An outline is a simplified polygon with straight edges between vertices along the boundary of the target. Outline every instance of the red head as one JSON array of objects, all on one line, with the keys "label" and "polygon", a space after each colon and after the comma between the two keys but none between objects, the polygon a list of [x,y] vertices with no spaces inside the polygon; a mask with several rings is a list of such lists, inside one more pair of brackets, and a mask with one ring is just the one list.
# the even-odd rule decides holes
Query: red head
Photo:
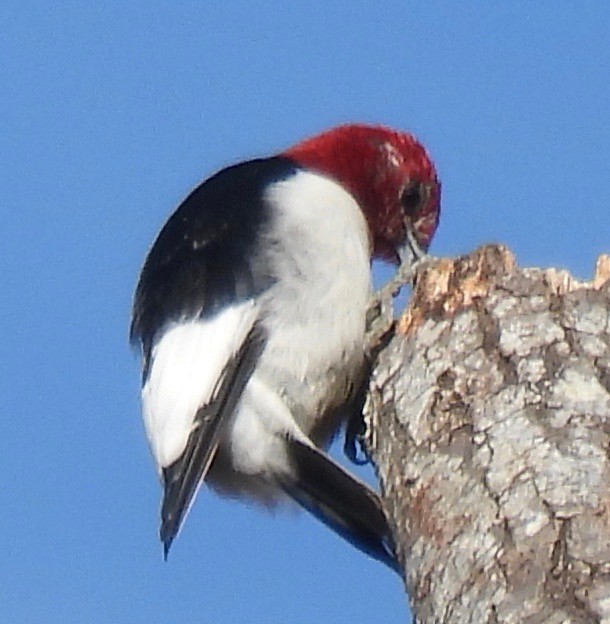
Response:
[{"label": "red head", "polygon": [[405,244],[407,234],[405,222],[409,222],[419,245],[426,250],[437,227],[440,211],[440,186],[434,166],[422,145],[411,134],[394,131],[386,127],[350,124],[337,127],[300,143],[283,153],[301,165],[329,176],[341,183],[357,200],[367,220],[371,236],[373,257],[398,262],[397,249]]}]

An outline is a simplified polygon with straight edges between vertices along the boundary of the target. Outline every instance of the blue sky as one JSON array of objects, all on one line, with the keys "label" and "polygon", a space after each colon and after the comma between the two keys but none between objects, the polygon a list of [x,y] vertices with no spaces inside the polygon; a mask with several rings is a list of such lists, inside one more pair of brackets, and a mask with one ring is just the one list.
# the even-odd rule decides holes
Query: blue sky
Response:
[{"label": "blue sky", "polygon": [[302,514],[272,515],[202,492],[166,564],[157,539],[159,488],[140,422],[137,360],[126,344],[131,296],[144,254],[164,220],[194,185],[218,168],[233,161],[274,152],[308,135],[343,121],[379,122],[412,131],[425,142],[437,163],[443,183],[443,214],[432,252],[450,256],[494,240],[512,247],[522,264],[563,266],[584,277],[590,274],[597,253],[610,250],[608,219],[610,9],[608,3],[461,2],[256,2],[18,2],[5,0],[0,7],[0,192],[1,390],[2,404],[0,527],[4,542],[0,581],[0,613],[12,623],[311,622],[405,621],[407,612],[399,580]]}]

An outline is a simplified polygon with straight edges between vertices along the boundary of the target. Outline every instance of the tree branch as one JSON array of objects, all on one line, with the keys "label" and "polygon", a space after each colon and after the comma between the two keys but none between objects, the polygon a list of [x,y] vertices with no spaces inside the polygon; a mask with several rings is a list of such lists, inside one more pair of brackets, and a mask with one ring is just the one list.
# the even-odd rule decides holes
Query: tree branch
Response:
[{"label": "tree branch", "polygon": [[456,260],[438,260],[419,271],[410,306],[399,322],[394,336],[375,361],[365,412],[368,448],[378,472],[417,623],[561,623],[610,622],[610,257],[600,257],[596,278],[584,284],[557,270],[519,269],[512,255],[502,246],[489,246]]}]

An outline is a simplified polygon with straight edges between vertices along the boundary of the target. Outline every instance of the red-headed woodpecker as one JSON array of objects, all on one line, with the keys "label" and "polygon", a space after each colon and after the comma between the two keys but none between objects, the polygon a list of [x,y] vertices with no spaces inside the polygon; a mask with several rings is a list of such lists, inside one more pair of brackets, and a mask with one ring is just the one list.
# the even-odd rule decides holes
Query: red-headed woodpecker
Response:
[{"label": "red-headed woodpecker", "polygon": [[361,550],[398,570],[384,513],[378,496],[323,452],[348,412],[364,371],[365,314],[371,293],[371,260],[378,257],[396,263],[409,260],[413,241],[426,250],[438,224],[441,190],[434,167],[423,146],[412,135],[377,126],[344,125],[302,142],[279,155],[244,162],[221,170],[195,189],[168,220],[148,254],[136,289],[130,339],[141,346],[143,360],[142,399],[145,430],[164,485],[160,534],[166,556],[203,481],[220,493],[257,500],[269,505],[291,498]]}]

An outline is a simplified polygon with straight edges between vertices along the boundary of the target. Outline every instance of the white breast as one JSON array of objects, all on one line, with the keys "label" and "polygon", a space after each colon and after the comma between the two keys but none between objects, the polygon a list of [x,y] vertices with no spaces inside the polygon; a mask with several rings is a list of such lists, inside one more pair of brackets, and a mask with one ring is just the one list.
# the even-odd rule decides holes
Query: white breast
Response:
[{"label": "white breast", "polygon": [[365,312],[371,289],[368,230],[364,217],[354,198],[337,183],[323,176],[309,172],[299,172],[292,179],[274,184],[267,193],[267,199],[274,208],[275,214],[268,244],[278,281],[263,299],[261,312],[269,331],[269,343],[257,373],[266,383],[275,387],[288,403],[297,421],[307,434],[314,425],[322,407],[327,407],[338,399],[333,395],[361,361],[365,326]]}]

